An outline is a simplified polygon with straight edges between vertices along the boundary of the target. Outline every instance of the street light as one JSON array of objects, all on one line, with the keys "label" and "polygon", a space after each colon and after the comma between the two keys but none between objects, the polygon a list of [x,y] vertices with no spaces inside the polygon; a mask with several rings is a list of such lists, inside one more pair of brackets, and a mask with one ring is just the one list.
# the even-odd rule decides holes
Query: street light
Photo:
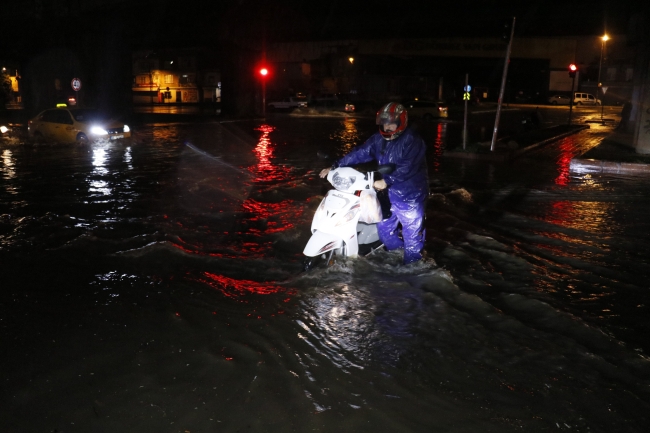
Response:
[{"label": "street light", "polygon": [[609,40],[609,35],[605,34],[600,38],[602,39],[598,74],[598,84],[597,84],[601,98],[601,122],[603,122],[604,106],[604,94],[602,91],[601,73],[602,67],[603,55],[605,47],[606,41]]},{"label": "street light", "polygon": [[606,33],[605,35],[601,37],[602,41],[601,46],[600,59],[599,63],[598,80],[598,85],[599,89],[602,85],[601,80],[601,75],[603,56],[606,41],[609,40],[609,37]]},{"label": "street light", "polygon": [[575,78],[577,71],[578,73],[578,68],[576,64],[572,63],[571,63],[568,68],[569,72],[569,75],[572,79],[571,94],[569,104],[570,105],[569,110],[569,115],[568,124],[571,125],[572,108],[575,95],[574,90],[575,92]]}]

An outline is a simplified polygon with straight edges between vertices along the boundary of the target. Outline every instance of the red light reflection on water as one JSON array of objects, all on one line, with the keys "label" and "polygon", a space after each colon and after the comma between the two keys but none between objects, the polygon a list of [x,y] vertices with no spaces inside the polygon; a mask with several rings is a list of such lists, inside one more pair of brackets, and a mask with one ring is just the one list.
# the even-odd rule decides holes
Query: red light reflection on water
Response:
[{"label": "red light reflection on water", "polygon": [[258,282],[250,280],[241,280],[227,277],[222,275],[207,272],[203,272],[204,277],[201,281],[230,298],[237,298],[249,294],[268,295],[285,292],[290,295],[296,294],[294,290],[287,290],[286,288],[267,282]]},{"label": "red light reflection on water", "polygon": [[576,145],[574,136],[569,136],[562,139],[558,144],[559,151],[557,162],[556,160],[558,175],[555,179],[555,184],[562,186],[568,185],[570,181],[570,164],[572,159],[577,156]]},{"label": "red light reflection on water", "polygon": [[275,128],[269,125],[262,125],[255,130],[263,132],[256,146],[253,150],[257,156],[258,160],[257,164],[249,168],[249,171],[256,176],[253,182],[265,182],[283,180],[288,178],[290,171],[288,167],[275,165],[272,162],[273,155],[276,144],[271,141],[270,134]]},{"label": "red light reflection on water", "polygon": [[434,171],[438,172],[440,169],[442,156],[444,151],[444,144],[446,139],[447,131],[447,123],[438,123],[436,128],[434,140],[433,145],[433,165]]},{"label": "red light reflection on water", "polygon": [[546,218],[543,219],[550,223],[558,225],[565,225],[567,221],[571,221],[576,218],[574,206],[573,202],[564,200],[566,201],[557,201],[552,203],[549,212],[545,214]]},{"label": "red light reflection on water", "polygon": [[[611,203],[591,201],[575,201],[564,200],[552,202],[549,207],[540,212],[544,221],[560,226],[577,230],[588,233],[609,233],[616,232],[619,226],[613,217],[613,206]],[[545,236],[567,239],[568,234],[562,233],[546,233]],[[574,243],[589,243],[578,237],[574,237],[568,240]]]},{"label": "red light reflection on water", "polygon": [[[243,208],[253,214],[249,219],[254,223],[260,223],[247,228],[247,234],[257,234],[262,233],[266,234],[280,232],[293,228],[295,219],[297,215],[293,205],[293,200],[284,200],[277,202],[262,202],[249,198],[242,203]],[[275,128],[269,125],[262,125],[255,130],[263,132],[254,151],[258,159],[258,163],[248,169],[256,176],[253,182],[260,184],[269,184],[273,185],[280,181],[290,179],[290,168],[273,164],[272,159],[276,145],[269,137]]]},{"label": "red light reflection on water", "polygon": [[248,199],[242,205],[244,209],[254,214],[250,219],[251,221],[263,223],[256,228],[249,228],[247,232],[271,234],[294,228],[294,222],[300,218],[302,214],[302,209],[298,209],[293,206],[294,200],[284,200],[278,203],[260,202],[253,199]]}]

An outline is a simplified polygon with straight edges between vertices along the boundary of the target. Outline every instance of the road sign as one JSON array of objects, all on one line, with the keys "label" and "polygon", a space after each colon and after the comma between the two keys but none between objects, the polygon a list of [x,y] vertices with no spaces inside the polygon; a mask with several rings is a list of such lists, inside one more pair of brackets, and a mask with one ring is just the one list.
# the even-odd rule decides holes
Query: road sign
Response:
[{"label": "road sign", "polygon": [[73,78],[71,82],[72,89],[76,91],[79,91],[81,87],[81,80],[78,78]]},{"label": "road sign", "polygon": [[469,101],[470,99],[470,94],[469,92],[465,92],[463,96],[463,100],[465,100]]},{"label": "road sign", "polygon": [[606,86],[602,86],[601,89],[603,94],[606,94],[608,87]]},{"label": "road sign", "polygon": [[471,85],[468,85],[464,86],[463,90],[465,91],[463,92],[470,92],[472,89]]}]

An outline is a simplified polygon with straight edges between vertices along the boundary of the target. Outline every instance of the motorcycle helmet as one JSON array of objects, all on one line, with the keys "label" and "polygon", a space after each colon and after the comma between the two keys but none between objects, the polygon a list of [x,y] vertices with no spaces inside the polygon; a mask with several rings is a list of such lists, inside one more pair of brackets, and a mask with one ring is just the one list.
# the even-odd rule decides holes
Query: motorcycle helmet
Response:
[{"label": "motorcycle helmet", "polygon": [[[385,140],[391,140],[395,139],[407,128],[408,118],[407,112],[403,105],[395,102],[390,102],[381,108],[377,113],[376,120],[376,124],[379,125],[379,131]],[[385,131],[383,126],[387,124],[396,124],[397,128],[393,131]]]}]

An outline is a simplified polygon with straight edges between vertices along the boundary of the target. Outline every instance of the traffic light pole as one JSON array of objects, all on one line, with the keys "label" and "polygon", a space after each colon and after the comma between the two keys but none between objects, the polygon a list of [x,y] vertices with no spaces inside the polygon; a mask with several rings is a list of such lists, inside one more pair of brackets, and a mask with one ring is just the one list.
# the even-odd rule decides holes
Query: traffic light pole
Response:
[{"label": "traffic light pole", "polygon": [[265,119],[266,116],[266,80],[264,76],[262,79],[262,114]]},{"label": "traffic light pole", "polygon": [[601,96],[601,124],[605,125],[604,114],[604,92],[601,90],[603,89],[602,86],[601,87],[599,82],[599,88]]},{"label": "traffic light pole", "polygon": [[568,124],[571,125],[572,110],[574,97],[575,74],[572,78],[572,86],[571,90],[569,115]]},{"label": "traffic light pole", "polygon": [[[464,97],[464,116],[463,139],[463,150],[467,149],[466,148],[467,138],[467,129],[468,107],[468,98]],[[469,90],[468,88],[469,84],[468,79],[468,75],[466,72],[465,81],[465,85],[464,90],[465,94],[469,94]]]}]

